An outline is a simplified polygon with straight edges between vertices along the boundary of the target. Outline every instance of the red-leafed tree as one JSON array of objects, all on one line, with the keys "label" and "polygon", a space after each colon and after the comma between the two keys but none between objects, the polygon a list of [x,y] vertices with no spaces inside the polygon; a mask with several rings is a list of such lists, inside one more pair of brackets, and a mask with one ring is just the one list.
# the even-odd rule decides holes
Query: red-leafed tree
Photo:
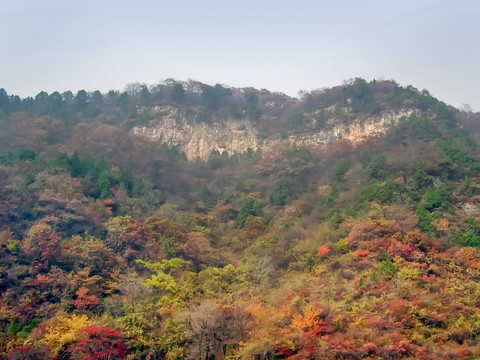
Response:
[{"label": "red-leafed tree", "polygon": [[128,349],[124,343],[124,336],[119,332],[115,330],[94,326],[90,326],[82,330],[86,335],[85,339],[74,345],[70,346],[69,350],[70,350],[72,359],[80,360],[100,360],[121,359],[125,359],[128,353]]},{"label": "red-leafed tree", "polygon": [[51,353],[47,346],[33,346],[28,345],[16,347],[9,352],[6,359],[11,360],[42,360],[51,358]]}]

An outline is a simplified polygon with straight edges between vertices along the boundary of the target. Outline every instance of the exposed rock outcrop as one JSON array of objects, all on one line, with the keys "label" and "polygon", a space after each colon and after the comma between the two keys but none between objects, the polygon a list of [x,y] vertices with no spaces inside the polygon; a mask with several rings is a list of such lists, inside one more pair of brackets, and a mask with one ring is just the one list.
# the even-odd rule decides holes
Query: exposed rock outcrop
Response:
[{"label": "exposed rock outcrop", "polygon": [[386,111],[376,116],[370,116],[356,119],[345,124],[331,116],[323,129],[317,130],[310,126],[301,131],[297,131],[286,137],[276,136],[264,139],[259,137],[258,131],[254,124],[247,120],[237,120],[229,119],[207,123],[184,119],[179,114],[178,109],[169,106],[157,110],[157,118],[151,121],[148,126],[136,126],[131,130],[135,134],[146,136],[152,140],[161,142],[170,147],[177,147],[181,151],[185,152],[187,159],[192,160],[198,158],[206,160],[213,151],[232,153],[246,153],[248,149],[255,150],[260,149],[264,150],[281,142],[287,142],[292,146],[305,145],[324,148],[335,141],[341,139],[346,139],[355,144],[374,136],[378,136],[397,123],[401,118],[410,116],[414,111],[409,109],[405,109],[398,111]]}]

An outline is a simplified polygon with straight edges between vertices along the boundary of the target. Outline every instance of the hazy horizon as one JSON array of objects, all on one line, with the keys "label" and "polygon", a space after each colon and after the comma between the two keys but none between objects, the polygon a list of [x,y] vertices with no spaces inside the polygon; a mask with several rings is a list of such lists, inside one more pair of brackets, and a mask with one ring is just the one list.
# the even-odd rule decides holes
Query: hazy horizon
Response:
[{"label": "hazy horizon", "polygon": [[392,79],[405,86],[412,85],[420,90],[427,89],[435,97],[457,107],[468,104],[476,111],[480,110],[477,85],[480,81],[480,50],[473,43],[480,33],[477,21],[480,10],[480,3],[472,0],[454,1],[428,0],[388,3],[376,0],[357,3],[352,1],[324,2],[301,1],[294,4],[248,1],[232,4],[218,1],[171,3],[144,1],[134,3],[119,1],[68,3],[57,0],[38,1],[25,0],[4,4],[0,17],[0,41],[4,53],[0,60],[0,85],[10,94],[33,97],[42,90],[47,92],[85,89],[91,91],[123,90],[128,83],[138,82],[153,85],[167,78],[174,78],[181,81],[192,79],[212,85],[218,83],[233,87],[257,87],[296,96],[298,92],[339,85],[346,79],[361,77],[369,81],[373,79]]}]

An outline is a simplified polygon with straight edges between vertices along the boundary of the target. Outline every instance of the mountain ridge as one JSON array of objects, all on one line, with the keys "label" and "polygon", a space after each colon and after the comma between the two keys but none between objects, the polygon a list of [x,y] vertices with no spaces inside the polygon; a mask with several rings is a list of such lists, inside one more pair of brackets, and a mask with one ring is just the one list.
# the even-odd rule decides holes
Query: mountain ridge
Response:
[{"label": "mountain ridge", "polygon": [[[124,92],[39,93],[35,98],[21,99],[0,93],[0,359],[77,359],[92,358],[190,360],[356,359],[473,359],[480,351],[480,176],[480,114],[454,109],[424,92],[387,82],[372,82],[356,79],[341,86],[309,93],[297,100],[263,90],[241,90],[197,84],[190,89],[174,81],[155,87],[131,86]],[[136,131],[158,136],[157,142]]]}]

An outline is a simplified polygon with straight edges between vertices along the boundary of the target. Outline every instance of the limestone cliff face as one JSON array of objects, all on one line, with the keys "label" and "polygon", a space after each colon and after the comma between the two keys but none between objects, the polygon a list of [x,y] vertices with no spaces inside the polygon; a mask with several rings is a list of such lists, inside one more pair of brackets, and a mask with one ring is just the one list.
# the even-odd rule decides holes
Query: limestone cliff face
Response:
[{"label": "limestone cliff face", "polygon": [[132,133],[143,135],[153,140],[162,142],[170,147],[178,147],[180,151],[184,151],[188,159],[191,160],[198,158],[207,160],[213,150],[219,151],[221,153],[227,151],[228,154],[239,153],[245,153],[250,148],[255,151],[258,147],[258,138],[257,131],[253,126],[251,122],[246,120],[241,121],[228,119],[224,121],[219,121],[208,124],[201,122],[190,122],[179,117],[177,110],[171,107],[163,109],[159,118],[154,120],[147,126],[137,126],[132,129]]},{"label": "limestone cliff face", "polygon": [[150,122],[149,126],[138,126],[131,129],[134,134],[146,136],[152,140],[161,142],[170,147],[178,147],[180,151],[184,151],[189,160],[199,159],[207,160],[213,150],[230,154],[247,152],[249,148],[253,150],[261,149],[265,150],[278,143],[286,142],[294,146],[304,145],[324,148],[339,139],[346,139],[355,144],[365,140],[370,137],[382,134],[402,118],[410,115],[415,111],[408,109],[397,111],[386,111],[377,116],[370,116],[357,119],[345,125],[331,117],[323,130],[315,130],[311,127],[294,133],[285,138],[275,137],[264,139],[260,138],[254,124],[247,120],[234,120],[230,119],[208,123],[193,121],[188,121],[180,116],[177,109],[170,106],[158,109],[156,119]]},{"label": "limestone cliff face", "polygon": [[410,116],[415,111],[410,109],[403,109],[399,111],[386,111],[377,116],[370,116],[357,119],[347,125],[343,124],[334,118],[330,119],[325,129],[289,135],[288,140],[291,145],[305,145],[318,146],[324,148],[337,140],[344,139],[349,141],[355,145],[371,137],[379,136],[387,131],[391,127],[398,123],[401,118]]}]

